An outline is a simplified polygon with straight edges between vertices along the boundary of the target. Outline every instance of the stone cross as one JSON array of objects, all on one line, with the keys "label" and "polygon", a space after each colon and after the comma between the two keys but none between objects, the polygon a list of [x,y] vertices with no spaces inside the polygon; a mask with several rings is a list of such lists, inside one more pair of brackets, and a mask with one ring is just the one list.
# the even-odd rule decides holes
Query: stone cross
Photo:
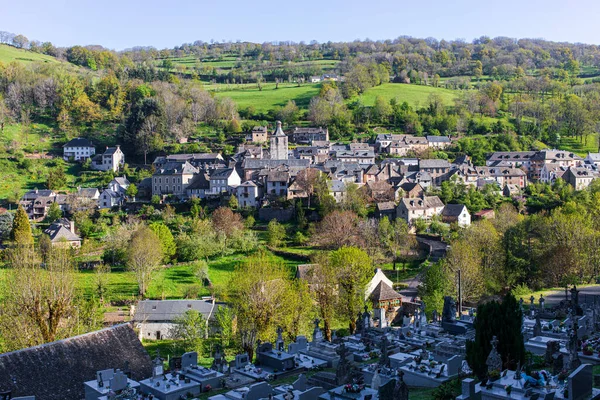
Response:
[{"label": "stone cross", "polygon": [[486,364],[488,368],[488,372],[494,371],[494,370],[498,371],[502,371],[502,361],[500,356],[497,351],[497,347],[498,341],[496,336],[494,336],[490,343],[492,344],[492,349],[489,354],[486,360]]},{"label": "stone cross", "polygon": [[314,321],[315,327],[314,326],[313,337],[313,342],[317,342],[316,343],[324,341],[323,340],[323,335],[319,327],[320,320],[317,317]]},{"label": "stone cross", "polygon": [[531,294],[530,301],[530,305],[532,309],[534,306],[535,297],[532,295]]},{"label": "stone cross", "polygon": [[543,296],[543,294],[540,294],[539,304],[540,306],[540,310],[543,310],[544,308],[545,300]]}]

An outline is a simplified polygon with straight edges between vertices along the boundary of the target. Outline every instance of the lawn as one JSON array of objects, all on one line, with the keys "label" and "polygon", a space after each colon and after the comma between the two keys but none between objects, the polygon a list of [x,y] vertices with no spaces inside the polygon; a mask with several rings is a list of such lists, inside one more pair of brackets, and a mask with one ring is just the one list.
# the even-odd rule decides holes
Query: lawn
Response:
[{"label": "lawn", "polygon": [[0,61],[6,63],[13,61],[24,62],[28,63],[33,62],[60,62],[55,58],[47,55],[36,53],[26,50],[16,48],[8,45],[0,44]]},{"label": "lawn", "polygon": [[559,147],[561,150],[565,150],[573,152],[580,156],[585,157],[589,151],[590,152],[594,153],[599,151],[598,135],[597,134],[589,134],[581,140],[577,137],[573,137],[561,136]]},{"label": "lawn", "polygon": [[446,105],[452,105],[454,100],[458,96],[458,91],[442,88],[437,88],[429,86],[414,85],[410,84],[389,83],[374,87],[366,91],[360,98],[364,105],[371,106],[375,103],[376,97],[380,96],[389,101],[391,98],[396,98],[401,102],[407,101],[409,105],[417,108],[424,107],[430,94],[435,93],[440,95],[444,101]]},{"label": "lawn", "polygon": [[294,100],[299,108],[308,109],[310,99],[319,93],[320,84],[304,84],[299,87],[295,84],[279,84],[279,88],[275,89],[275,83],[267,83],[262,85],[262,90],[259,90],[256,84],[229,84],[205,85],[206,90],[214,92],[217,97],[228,97],[234,100],[240,109],[246,109],[249,107],[253,107],[255,111],[264,113],[281,106],[285,106],[289,100]]}]

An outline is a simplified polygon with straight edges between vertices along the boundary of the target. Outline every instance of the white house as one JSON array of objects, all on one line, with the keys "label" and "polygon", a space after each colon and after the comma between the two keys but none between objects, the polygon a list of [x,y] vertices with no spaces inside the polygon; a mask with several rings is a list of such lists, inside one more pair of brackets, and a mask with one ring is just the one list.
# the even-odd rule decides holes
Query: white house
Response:
[{"label": "white house", "polygon": [[374,289],[378,286],[380,282],[385,282],[388,286],[393,288],[393,282],[385,275],[381,269],[377,268],[373,277],[367,286],[367,288],[365,292],[365,299],[369,298]]},{"label": "white house", "polygon": [[596,166],[600,166],[600,153],[592,153],[588,152],[587,156],[585,157],[584,162],[587,164],[591,164]]},{"label": "white house", "polygon": [[71,140],[63,146],[63,158],[67,161],[71,159],[78,161],[84,160],[93,157],[95,154],[95,148],[92,143],[92,142],[85,138],[76,138]]},{"label": "white house", "polygon": [[125,160],[124,154],[121,150],[119,145],[118,145],[114,147],[107,147],[104,153],[96,155],[92,160],[92,168],[96,170],[107,171],[111,170],[116,173],[124,164]]},{"label": "white house", "polygon": [[262,185],[256,183],[252,181],[246,181],[239,185],[236,189],[236,195],[238,202],[240,208],[252,207],[254,208],[258,207],[260,199],[262,196]]},{"label": "white house", "polygon": [[471,223],[471,216],[466,206],[462,204],[447,204],[444,208],[442,212],[442,218],[444,222],[451,223],[455,222],[461,227],[468,227]]},{"label": "white house", "polygon": [[209,184],[210,188],[209,195],[220,195],[223,193],[229,193],[231,189],[236,187],[241,184],[241,179],[235,168],[221,168],[213,171],[210,176],[210,180]]},{"label": "white house", "polygon": [[99,202],[99,209],[111,208],[117,206],[121,206],[125,203],[125,199],[126,191],[130,183],[125,176],[121,177],[116,177],[109,183],[107,188],[100,195]]}]

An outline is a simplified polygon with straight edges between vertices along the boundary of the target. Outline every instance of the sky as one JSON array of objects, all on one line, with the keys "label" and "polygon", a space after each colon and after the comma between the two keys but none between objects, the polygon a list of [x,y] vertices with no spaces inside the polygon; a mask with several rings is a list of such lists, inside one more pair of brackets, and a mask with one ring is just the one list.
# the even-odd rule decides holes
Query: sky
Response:
[{"label": "sky", "polygon": [[600,25],[596,22],[600,13],[600,0],[504,0],[500,1],[444,0],[410,1],[358,0],[307,0],[300,2],[280,0],[160,0],[12,0],[0,0],[0,30],[23,34],[31,40],[50,41],[58,46],[87,45],[100,45],[117,51],[136,46],[153,46],[159,49],[172,47],[197,40],[269,42],[278,41],[351,41],[357,39],[386,40],[405,35],[422,38],[431,37],[448,40],[463,39],[470,41],[481,36],[506,36],[516,38],[543,38],[548,40],[600,44]]}]

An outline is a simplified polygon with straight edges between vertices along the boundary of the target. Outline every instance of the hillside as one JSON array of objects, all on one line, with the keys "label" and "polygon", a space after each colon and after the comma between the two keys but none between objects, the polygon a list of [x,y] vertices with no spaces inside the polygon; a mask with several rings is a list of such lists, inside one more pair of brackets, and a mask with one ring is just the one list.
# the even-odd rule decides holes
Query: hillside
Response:
[{"label": "hillside", "polygon": [[25,50],[2,44],[0,44],[0,62],[6,62],[16,61],[28,63],[35,62],[50,62],[55,63],[60,62],[56,58],[46,55]]},{"label": "hillside", "polygon": [[392,83],[389,83],[374,87],[366,91],[360,98],[365,106],[373,106],[378,95],[388,101],[393,98],[398,99],[400,103],[405,101],[410,105],[418,108],[425,105],[430,94],[434,93],[439,94],[447,105],[453,104],[453,100],[458,96],[458,91],[428,86],[415,85]]}]

